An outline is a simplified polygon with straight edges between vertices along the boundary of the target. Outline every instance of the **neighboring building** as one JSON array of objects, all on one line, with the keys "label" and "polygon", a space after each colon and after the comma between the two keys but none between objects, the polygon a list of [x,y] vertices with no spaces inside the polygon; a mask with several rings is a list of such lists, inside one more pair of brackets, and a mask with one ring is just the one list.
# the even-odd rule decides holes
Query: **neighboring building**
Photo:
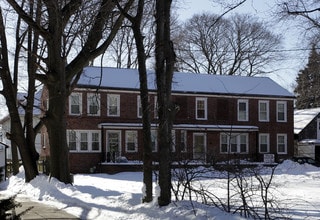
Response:
[{"label": "neighboring building", "polygon": [[[172,99],[178,111],[175,118],[172,132],[173,140],[173,160],[190,159],[213,163],[230,159],[246,159],[250,161],[262,161],[265,155],[273,155],[276,161],[293,156],[293,108],[294,96],[289,92],[267,77],[251,77],[182,73],[175,73],[173,77],[172,92]],[[143,152],[142,127],[142,115],[139,91],[139,76],[137,70],[93,67],[86,67],[76,87],[70,96],[67,108],[67,135],[70,152],[70,162],[71,172],[89,172],[90,168],[97,166],[102,163],[115,162],[124,157],[130,160],[141,161]],[[152,143],[154,160],[158,161],[157,128],[157,101],[155,76],[154,72],[148,72],[149,98],[152,122]],[[48,150],[47,135],[43,133],[43,148]],[[47,94],[43,93],[43,106],[47,105]]]},{"label": "neighboring building", "polygon": [[295,110],[294,113],[294,126],[295,148],[295,156],[308,156],[319,161],[320,161],[320,108],[313,108],[309,109]]},{"label": "neighboring building", "polygon": [[0,142],[0,182],[4,181],[6,178],[6,153],[8,146]]},{"label": "neighboring building", "polygon": [[[9,113],[8,113],[1,119],[0,120],[0,142],[1,142],[9,146],[9,149],[7,149],[7,159],[11,160],[12,159],[11,148],[11,142],[7,137],[6,133],[10,133],[11,125],[11,119]],[[40,118],[42,114],[40,108],[42,90],[39,90],[35,95],[34,107],[33,112],[33,124],[36,125],[40,120]],[[41,153],[41,135],[40,133],[36,135],[35,146],[38,153]],[[23,104],[26,102],[26,98],[24,97],[28,94],[23,93],[19,93],[17,102]],[[25,110],[20,106],[18,109],[20,117],[21,122],[24,123]],[[20,154],[19,157],[20,159]]]}]

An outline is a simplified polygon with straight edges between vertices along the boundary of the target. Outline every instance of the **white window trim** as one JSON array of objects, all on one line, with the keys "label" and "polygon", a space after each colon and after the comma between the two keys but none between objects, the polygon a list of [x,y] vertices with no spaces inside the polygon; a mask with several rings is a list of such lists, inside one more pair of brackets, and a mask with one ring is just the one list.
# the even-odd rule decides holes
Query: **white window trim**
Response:
[{"label": "white window trim", "polygon": [[[125,148],[126,152],[130,153],[134,152],[138,152],[138,132],[135,130],[126,130],[125,133]],[[135,134],[135,138],[134,142],[135,148],[134,150],[128,150],[127,144],[128,142],[129,133],[133,133]]]},{"label": "white window trim", "polygon": [[[287,154],[287,149],[288,151],[287,144],[287,134],[281,133],[283,134],[277,134],[277,153],[280,154]],[[285,152],[279,152],[279,147],[278,149],[279,142],[279,138],[280,136],[284,136],[284,140],[285,144],[284,142],[285,147],[284,145],[285,149]]]},{"label": "white window trim", "polygon": [[[107,97],[107,116],[114,117],[119,117],[120,115],[120,95],[118,94],[108,94]],[[117,113],[115,115],[111,115],[110,112],[109,103],[110,105],[110,98],[112,97],[116,97],[117,101]]]},{"label": "white window trim", "polygon": [[[82,93],[74,92],[75,93],[71,93],[71,95],[69,97],[69,115],[81,115],[82,113]],[[75,95],[79,96],[79,113],[72,113],[71,110],[72,110],[71,107],[72,102],[71,104],[71,98],[74,94]]]},{"label": "white window trim", "polygon": [[[277,101],[276,107],[277,109],[276,113],[277,121],[278,122],[287,122],[287,102],[285,101]],[[278,105],[280,104],[284,104],[284,120],[279,120],[278,115],[279,110]]]},{"label": "white window trim", "polygon": [[[220,153],[223,154],[235,154],[233,153],[240,154],[248,154],[249,150],[249,137],[248,133],[231,133],[231,135],[226,133],[220,133]],[[230,145],[231,136],[232,137],[236,137],[237,147],[237,152],[231,152]],[[239,137],[243,136],[244,134],[246,137],[246,143],[247,147],[246,148],[246,152],[241,152],[241,138]],[[222,152],[222,138],[224,135],[227,136],[227,152]]]},{"label": "white window trim", "polygon": [[[99,130],[67,130],[67,143],[69,143],[69,132],[75,132],[76,136],[76,150],[70,150],[70,152],[77,152],[81,153],[82,152],[86,153],[90,152],[94,153],[97,152],[101,152],[101,131]],[[99,150],[92,150],[92,134],[94,133],[98,133],[99,135],[98,139],[99,141]],[[88,150],[81,150],[81,133],[85,133],[89,134],[87,136],[88,146]]]},{"label": "white window trim", "polygon": [[[196,97],[195,108],[196,120],[207,120],[207,98],[201,97]],[[198,115],[198,101],[204,101],[204,116],[203,118],[199,118]]]},{"label": "white window trim", "polygon": [[[87,115],[94,116],[100,116],[100,109],[101,103],[100,94],[94,93],[88,93],[87,96]],[[97,102],[98,106],[98,110],[96,114],[91,114],[90,111],[90,103],[89,101],[91,97],[92,97],[95,96],[97,97],[98,104]]]},{"label": "white window trim", "polygon": [[[246,99],[239,99],[237,103],[237,117],[238,121],[249,121],[249,101]],[[239,109],[240,103],[245,103],[246,105],[245,119],[240,119],[240,111]]]},{"label": "white window trim", "polygon": [[[260,133],[259,136],[259,153],[270,153],[270,137],[269,133]],[[261,138],[262,136],[266,136],[267,138],[267,151],[265,152],[261,151],[261,146],[260,148],[261,144]]]},{"label": "white window trim", "polygon": [[[269,101],[261,100],[260,99],[258,105],[259,111],[258,115],[259,114],[258,118],[259,116],[259,121],[262,122],[269,122],[270,118],[269,120]],[[260,114],[261,113],[260,104],[261,104],[264,103],[266,104],[266,115],[267,113],[266,117],[268,118],[264,119],[261,119]]]}]

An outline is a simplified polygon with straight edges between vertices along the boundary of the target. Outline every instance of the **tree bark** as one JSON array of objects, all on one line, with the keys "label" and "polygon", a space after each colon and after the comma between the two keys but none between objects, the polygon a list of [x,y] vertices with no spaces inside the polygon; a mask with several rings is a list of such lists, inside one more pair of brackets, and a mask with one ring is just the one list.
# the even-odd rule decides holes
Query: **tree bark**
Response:
[{"label": "tree bark", "polygon": [[172,118],[171,89],[175,57],[170,38],[170,16],[171,0],[156,0],[156,46],[155,50],[156,64],[156,78],[157,84],[158,106],[159,127],[158,130],[159,156],[160,154],[159,165],[159,177],[160,195],[158,198],[158,204],[161,206],[167,206],[171,201],[171,159],[172,139],[171,135],[172,125]]}]

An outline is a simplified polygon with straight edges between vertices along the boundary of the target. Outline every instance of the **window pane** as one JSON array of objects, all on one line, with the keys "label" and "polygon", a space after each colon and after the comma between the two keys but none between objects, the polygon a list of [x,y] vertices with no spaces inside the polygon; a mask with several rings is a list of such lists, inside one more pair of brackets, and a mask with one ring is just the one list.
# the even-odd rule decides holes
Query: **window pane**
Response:
[{"label": "window pane", "polygon": [[137,142],[137,132],[135,131],[126,131],[126,145],[127,151],[136,151],[137,149],[136,150]]},{"label": "window pane", "polygon": [[69,141],[68,146],[69,144],[69,149],[72,150],[76,150],[76,132],[72,131],[69,131],[68,135]]},{"label": "window pane", "polygon": [[76,94],[72,94],[71,96],[70,94],[70,110],[71,114],[80,114],[80,95]]},{"label": "window pane", "polygon": [[100,147],[98,146],[100,145],[99,140],[99,133],[92,133],[92,141],[91,143],[93,152],[94,151],[98,151]]},{"label": "window pane", "polygon": [[84,151],[88,150],[88,134],[86,133],[81,133],[80,136],[80,141],[81,139],[80,144],[80,150],[86,150]]},{"label": "window pane", "polygon": [[243,153],[247,152],[247,136],[245,135],[240,135],[240,152]]}]

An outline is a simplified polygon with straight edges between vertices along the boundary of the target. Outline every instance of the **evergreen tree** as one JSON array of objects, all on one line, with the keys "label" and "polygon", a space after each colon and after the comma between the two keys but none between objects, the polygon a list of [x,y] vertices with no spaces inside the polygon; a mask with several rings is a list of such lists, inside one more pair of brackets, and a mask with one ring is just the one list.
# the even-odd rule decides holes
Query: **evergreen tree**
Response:
[{"label": "evergreen tree", "polygon": [[297,85],[294,91],[297,97],[296,106],[297,109],[302,109],[320,107],[320,55],[317,51],[315,45],[313,45],[309,56],[307,66],[302,70],[300,70],[298,75],[296,79]]}]

